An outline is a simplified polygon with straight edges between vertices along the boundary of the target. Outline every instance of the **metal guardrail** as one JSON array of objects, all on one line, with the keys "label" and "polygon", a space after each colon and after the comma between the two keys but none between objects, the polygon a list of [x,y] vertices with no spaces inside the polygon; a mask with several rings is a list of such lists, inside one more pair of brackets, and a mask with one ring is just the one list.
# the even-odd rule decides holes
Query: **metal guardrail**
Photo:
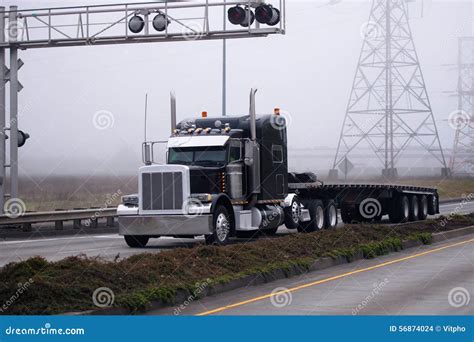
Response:
[{"label": "metal guardrail", "polygon": [[75,229],[79,229],[83,227],[83,220],[87,227],[96,228],[100,219],[105,219],[108,227],[113,227],[115,224],[115,219],[117,215],[117,207],[110,207],[108,208],[95,208],[85,209],[63,210],[40,212],[26,212],[17,217],[13,217],[5,215],[0,216],[0,228],[3,226],[22,226],[23,231],[31,231],[32,229],[31,224],[54,222],[56,230],[62,230],[64,221],[73,221],[73,226]]},{"label": "metal guardrail", "polygon": [[[0,215],[0,229],[4,226],[22,226],[23,231],[32,231],[32,224],[55,222],[55,230],[63,230],[63,223],[69,221],[73,221],[73,228],[78,229],[83,227],[83,221],[86,221],[86,227],[95,228],[98,226],[98,220],[105,219],[108,227],[115,227],[115,219],[117,216],[117,207],[109,207],[107,208],[75,209],[73,210],[61,210],[41,212],[27,212],[18,217],[14,218],[4,215]],[[458,199],[445,199],[440,200],[440,204],[447,204],[464,200],[460,198]]]}]

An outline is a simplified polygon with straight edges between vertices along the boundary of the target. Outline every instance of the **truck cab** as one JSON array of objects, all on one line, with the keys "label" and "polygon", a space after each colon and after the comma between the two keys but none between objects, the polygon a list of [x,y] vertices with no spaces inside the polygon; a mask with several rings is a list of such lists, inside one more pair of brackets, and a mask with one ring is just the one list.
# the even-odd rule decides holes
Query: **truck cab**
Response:
[{"label": "truck cab", "polygon": [[[209,244],[227,244],[230,237],[260,230],[273,234],[285,220],[285,208],[292,203],[288,193],[288,172],[286,122],[277,109],[274,114],[257,117],[253,114],[236,117],[225,117],[189,119],[176,124],[167,142],[167,163],[163,165],[147,165],[139,169],[139,195],[125,196],[118,210],[119,232],[131,247],[144,247],[149,239],[164,236],[189,237],[204,235]],[[296,214],[300,217],[302,212],[300,208],[296,208]],[[149,143],[144,143],[145,151],[149,151]]]}]

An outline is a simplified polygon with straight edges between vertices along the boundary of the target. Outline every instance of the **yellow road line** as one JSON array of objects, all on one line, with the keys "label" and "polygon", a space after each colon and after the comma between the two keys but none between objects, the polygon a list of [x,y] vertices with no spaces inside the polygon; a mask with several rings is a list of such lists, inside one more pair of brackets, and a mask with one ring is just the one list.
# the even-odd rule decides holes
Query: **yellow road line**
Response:
[{"label": "yellow road line", "polygon": [[419,253],[409,256],[386,262],[373,266],[349,272],[328,278],[305,284],[277,292],[264,295],[229,305],[221,307],[208,311],[196,315],[198,316],[203,316],[210,315],[255,302],[270,298],[274,296],[303,289],[325,283],[342,278],[376,269],[416,258],[454,247],[474,242],[474,238],[469,240],[460,242]]}]

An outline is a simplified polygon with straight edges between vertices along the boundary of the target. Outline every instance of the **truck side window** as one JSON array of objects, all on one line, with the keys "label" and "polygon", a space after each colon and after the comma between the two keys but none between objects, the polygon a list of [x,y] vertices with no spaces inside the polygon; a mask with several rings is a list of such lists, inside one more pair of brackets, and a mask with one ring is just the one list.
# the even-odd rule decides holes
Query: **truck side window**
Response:
[{"label": "truck side window", "polygon": [[273,163],[283,163],[283,149],[281,145],[272,145],[272,157]]},{"label": "truck side window", "polygon": [[229,155],[229,163],[230,163],[241,160],[242,159],[241,152],[241,146],[240,142],[232,142],[230,146]]}]

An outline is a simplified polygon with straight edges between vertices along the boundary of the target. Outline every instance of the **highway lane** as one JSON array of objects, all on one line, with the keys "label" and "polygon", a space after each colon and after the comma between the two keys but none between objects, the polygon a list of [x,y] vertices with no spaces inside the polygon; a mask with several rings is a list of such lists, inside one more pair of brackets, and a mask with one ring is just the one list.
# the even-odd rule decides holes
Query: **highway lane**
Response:
[{"label": "highway lane", "polygon": [[[33,239],[11,239],[0,241],[0,266],[13,261],[20,261],[35,256],[42,256],[49,260],[59,260],[69,256],[84,254],[91,257],[99,256],[108,259],[114,259],[117,255],[122,258],[136,254],[146,252],[157,253],[171,248],[192,246],[197,243],[201,243],[204,239],[177,239],[169,238],[151,239],[146,249],[132,249],[128,247],[120,236],[114,234],[104,235],[74,236]],[[467,213],[474,212],[474,203],[470,202],[462,205],[458,203],[443,204],[440,211],[444,214],[448,214],[458,209],[459,213]],[[290,234],[295,232],[282,227],[279,231],[279,234]]]},{"label": "highway lane", "polygon": [[148,315],[332,315],[474,315],[474,234],[438,244],[407,250],[371,260],[362,260],[303,275],[266,284],[244,288],[190,302],[188,306],[152,311]]}]

